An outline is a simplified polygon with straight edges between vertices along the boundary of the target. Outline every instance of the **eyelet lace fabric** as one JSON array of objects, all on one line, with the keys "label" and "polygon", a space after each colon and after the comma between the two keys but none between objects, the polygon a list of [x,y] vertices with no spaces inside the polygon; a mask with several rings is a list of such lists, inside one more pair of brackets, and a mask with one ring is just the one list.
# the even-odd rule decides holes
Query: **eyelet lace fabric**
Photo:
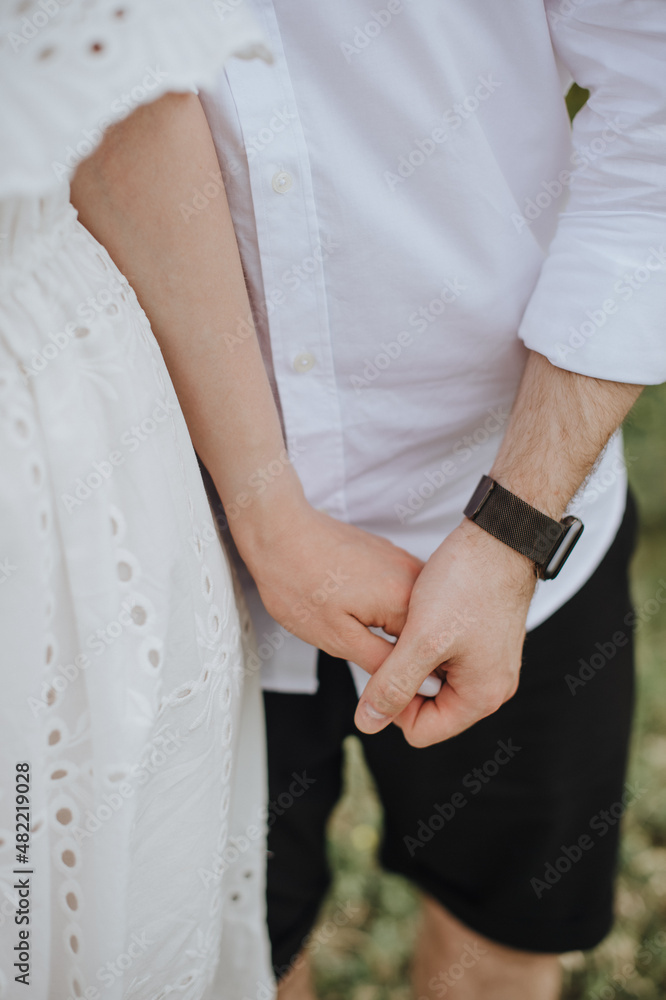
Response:
[{"label": "eyelet lace fabric", "polygon": [[[69,207],[66,177],[58,179],[51,163],[87,129],[99,127],[101,110],[135,86],[137,103],[212,77],[227,55],[262,53],[260,37],[237,4],[226,4],[228,19],[198,0],[116,3],[0,0],[3,151],[0,155],[0,883],[0,998],[22,997],[24,987],[16,982],[17,909],[14,786],[17,761],[30,764],[30,996],[36,1000],[159,1000],[236,1000],[272,994],[263,912],[265,798],[262,714],[257,670],[247,666],[248,620],[215,530],[189,435],[157,343],[129,284]],[[154,67],[168,75],[148,93],[141,80]]]},{"label": "eyelet lace fabric", "polygon": [[255,23],[243,6],[243,0],[0,0],[0,133],[4,138],[0,151],[0,197],[21,194],[41,195],[59,181],[70,178],[76,166],[99,143],[103,130],[139,106],[169,91],[185,91],[196,86],[211,85],[229,56],[270,58]]}]

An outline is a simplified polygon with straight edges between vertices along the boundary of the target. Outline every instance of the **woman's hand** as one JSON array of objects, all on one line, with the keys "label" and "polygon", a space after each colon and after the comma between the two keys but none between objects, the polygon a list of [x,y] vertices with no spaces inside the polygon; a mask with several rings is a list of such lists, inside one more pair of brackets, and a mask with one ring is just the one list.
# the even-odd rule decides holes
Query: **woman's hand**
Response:
[{"label": "woman's hand", "polygon": [[421,561],[384,539],[342,522],[312,508],[305,499],[291,494],[288,503],[263,512],[256,507],[251,517],[232,527],[237,546],[256,583],[265,606],[275,620],[293,634],[332,655],[355,662],[369,672],[376,670],[391,651],[393,645],[369,631],[368,626],[380,626],[390,635],[398,636],[404,625],[412,589],[423,565]]}]

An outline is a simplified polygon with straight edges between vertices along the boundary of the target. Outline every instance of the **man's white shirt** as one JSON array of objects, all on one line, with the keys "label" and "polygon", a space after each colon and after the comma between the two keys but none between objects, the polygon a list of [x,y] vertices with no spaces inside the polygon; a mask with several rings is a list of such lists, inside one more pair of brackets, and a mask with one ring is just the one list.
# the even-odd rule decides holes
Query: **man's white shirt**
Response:
[{"label": "man's white shirt", "polygon": [[[385,537],[426,560],[458,522],[478,479],[492,467],[530,347],[561,368],[604,379],[645,384],[666,381],[666,7],[661,0],[510,0],[499,5],[477,0],[444,4],[439,0],[319,0],[252,0],[274,55],[273,66],[233,60],[211,93],[202,94],[226,186],[265,360],[279,402],[289,452],[312,505]],[[586,524],[583,536],[557,581],[537,585],[527,626],[535,628],[574,595],[600,563],[619,526],[625,504],[626,476],[618,434],[571,506]],[[316,649],[282,630],[266,613],[247,573],[240,571],[257,632],[265,688],[286,691],[316,690]],[[573,78],[592,93],[570,130],[563,96]],[[214,178],[181,211],[188,226],[220,188]],[[253,476],[239,504],[248,503],[280,473],[279,462]],[[229,351],[248,333],[242,325],[224,335]],[[332,566],[320,592],[344,584]],[[313,611],[313,605],[294,609],[295,621]],[[234,4],[218,0],[220,16]]]}]

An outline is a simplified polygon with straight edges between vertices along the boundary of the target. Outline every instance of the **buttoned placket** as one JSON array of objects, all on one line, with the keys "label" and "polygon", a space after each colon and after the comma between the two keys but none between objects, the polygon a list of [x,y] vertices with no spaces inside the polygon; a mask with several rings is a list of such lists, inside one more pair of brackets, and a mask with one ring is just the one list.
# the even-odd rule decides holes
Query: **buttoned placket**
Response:
[{"label": "buttoned placket", "polygon": [[248,81],[252,67],[237,61],[227,66],[227,79],[237,108],[246,150],[252,137],[259,134],[279,106],[288,122],[259,152],[254,148],[248,163],[263,278],[265,284],[272,356],[288,445],[295,446],[294,463],[310,503],[345,521],[347,516],[344,488],[344,462],[341,408],[335,376],[324,273],[326,235],[319,231],[308,152],[272,4],[264,4],[259,11],[275,60],[266,77],[263,99],[258,101],[256,80]]}]

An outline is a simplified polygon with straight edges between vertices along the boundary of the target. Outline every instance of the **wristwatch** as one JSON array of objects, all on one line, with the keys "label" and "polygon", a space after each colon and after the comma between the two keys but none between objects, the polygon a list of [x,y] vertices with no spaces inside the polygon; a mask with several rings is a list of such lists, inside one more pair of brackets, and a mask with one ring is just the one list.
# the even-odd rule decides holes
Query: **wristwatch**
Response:
[{"label": "wristwatch", "polygon": [[550,580],[557,576],[583,531],[584,525],[577,517],[569,516],[560,521],[551,518],[508,491],[487,475],[482,477],[464,512],[465,516],[502,542],[534,561],[536,574],[539,579]]}]

